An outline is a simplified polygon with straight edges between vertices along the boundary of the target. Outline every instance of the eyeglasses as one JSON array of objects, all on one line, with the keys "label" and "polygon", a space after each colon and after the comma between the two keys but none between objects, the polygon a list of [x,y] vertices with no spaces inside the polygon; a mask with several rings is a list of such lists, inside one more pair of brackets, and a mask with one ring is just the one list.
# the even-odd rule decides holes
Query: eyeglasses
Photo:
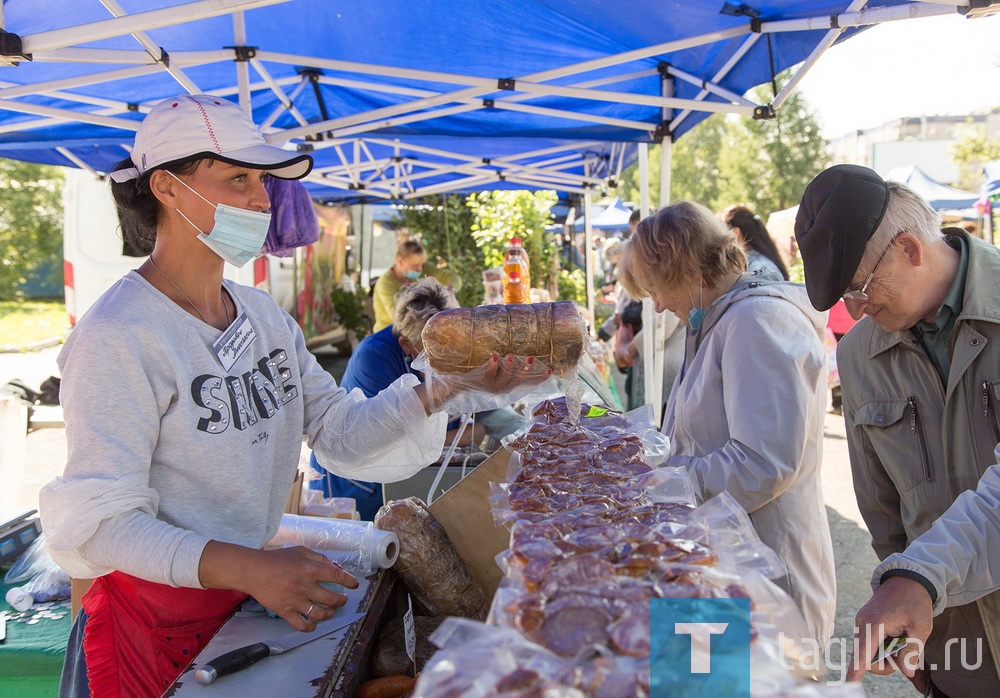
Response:
[{"label": "eyeglasses", "polygon": [[886,255],[898,236],[905,231],[899,231],[890,241],[879,257],[861,288],[857,290],[846,291],[841,298],[846,302],[850,302],[858,304],[866,304],[870,301],[866,291],[870,284],[879,265]]}]

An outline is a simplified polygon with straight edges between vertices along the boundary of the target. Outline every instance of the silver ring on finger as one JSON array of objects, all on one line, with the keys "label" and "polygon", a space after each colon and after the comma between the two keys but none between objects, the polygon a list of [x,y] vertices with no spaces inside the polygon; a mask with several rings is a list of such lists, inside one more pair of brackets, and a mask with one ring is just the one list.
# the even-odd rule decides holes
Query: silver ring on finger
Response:
[{"label": "silver ring on finger", "polygon": [[310,604],[307,610],[304,614],[302,614],[305,619],[307,620],[311,620],[310,615],[315,606],[315,602],[310,602]]}]

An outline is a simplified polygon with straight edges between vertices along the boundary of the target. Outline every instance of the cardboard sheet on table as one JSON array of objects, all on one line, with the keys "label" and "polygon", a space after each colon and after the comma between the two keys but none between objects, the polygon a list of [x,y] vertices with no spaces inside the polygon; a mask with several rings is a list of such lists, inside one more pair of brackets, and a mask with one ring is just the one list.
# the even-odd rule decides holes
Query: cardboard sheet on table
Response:
[{"label": "cardboard sheet on table", "polygon": [[[244,646],[286,635],[295,631],[285,620],[261,614],[236,615],[225,624],[185,672],[180,676],[166,695],[210,698],[214,696],[281,696],[285,698],[311,697],[315,695],[319,681],[338,661],[342,662],[349,652],[365,619],[361,619],[349,626],[304,644],[285,653],[268,657],[247,668],[220,678],[207,686],[196,683],[195,673],[201,666],[222,654]],[[358,589],[344,591],[349,599],[346,605],[337,610],[335,617],[358,612],[367,612],[377,587],[381,572],[361,580]]]}]

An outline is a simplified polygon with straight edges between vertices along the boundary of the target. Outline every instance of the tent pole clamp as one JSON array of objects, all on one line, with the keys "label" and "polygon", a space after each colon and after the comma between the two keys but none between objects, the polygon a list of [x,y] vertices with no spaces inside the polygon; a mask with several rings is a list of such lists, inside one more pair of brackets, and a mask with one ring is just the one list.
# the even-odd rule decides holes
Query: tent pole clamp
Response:
[{"label": "tent pole clamp", "polygon": [[755,106],[752,118],[755,120],[766,120],[776,118],[776,112],[771,104]]},{"label": "tent pole clamp", "polygon": [[231,49],[235,52],[234,62],[248,62],[256,56],[256,53],[259,47],[255,46],[225,46],[222,48]]},{"label": "tent pole clamp", "polygon": [[[311,83],[316,101],[320,111],[322,121],[328,121],[330,117],[326,106],[324,97],[320,88],[319,78],[322,74],[321,70],[309,68],[310,69],[298,69],[297,71],[300,76],[306,79]],[[319,136],[316,140],[322,140],[322,133]],[[332,132],[330,136],[332,139]]]},{"label": "tent pole clamp", "polygon": [[656,127],[653,135],[657,143],[658,142],[662,142],[665,138],[669,138],[672,143],[673,141],[673,134],[670,128],[670,123],[667,121],[661,121]]},{"label": "tent pole clamp", "polygon": [[499,78],[498,81],[498,90],[511,91],[515,91],[516,80],[513,78]]},{"label": "tent pole clamp", "polygon": [[0,66],[16,66],[22,61],[33,61],[32,54],[23,52],[23,46],[21,37],[17,34],[5,31],[0,28]]}]

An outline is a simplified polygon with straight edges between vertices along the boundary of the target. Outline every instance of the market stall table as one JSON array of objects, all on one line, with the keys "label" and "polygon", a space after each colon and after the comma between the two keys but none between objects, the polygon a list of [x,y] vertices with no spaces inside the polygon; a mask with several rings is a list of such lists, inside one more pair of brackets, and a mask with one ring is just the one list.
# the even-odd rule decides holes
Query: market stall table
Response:
[{"label": "market stall table", "polygon": [[358,685],[368,679],[368,670],[379,632],[386,621],[406,611],[406,600],[397,574],[391,570],[383,570],[361,581],[357,589],[346,591],[348,603],[337,611],[337,616],[363,612],[366,616],[354,624],[302,645],[288,652],[266,658],[248,668],[220,678],[208,685],[197,684],[194,673],[206,663],[231,650],[288,634],[293,631],[286,621],[260,613],[248,614],[239,613],[229,620],[164,695],[180,698],[209,698],[216,696],[280,695],[284,698],[346,698],[353,695]]}]

